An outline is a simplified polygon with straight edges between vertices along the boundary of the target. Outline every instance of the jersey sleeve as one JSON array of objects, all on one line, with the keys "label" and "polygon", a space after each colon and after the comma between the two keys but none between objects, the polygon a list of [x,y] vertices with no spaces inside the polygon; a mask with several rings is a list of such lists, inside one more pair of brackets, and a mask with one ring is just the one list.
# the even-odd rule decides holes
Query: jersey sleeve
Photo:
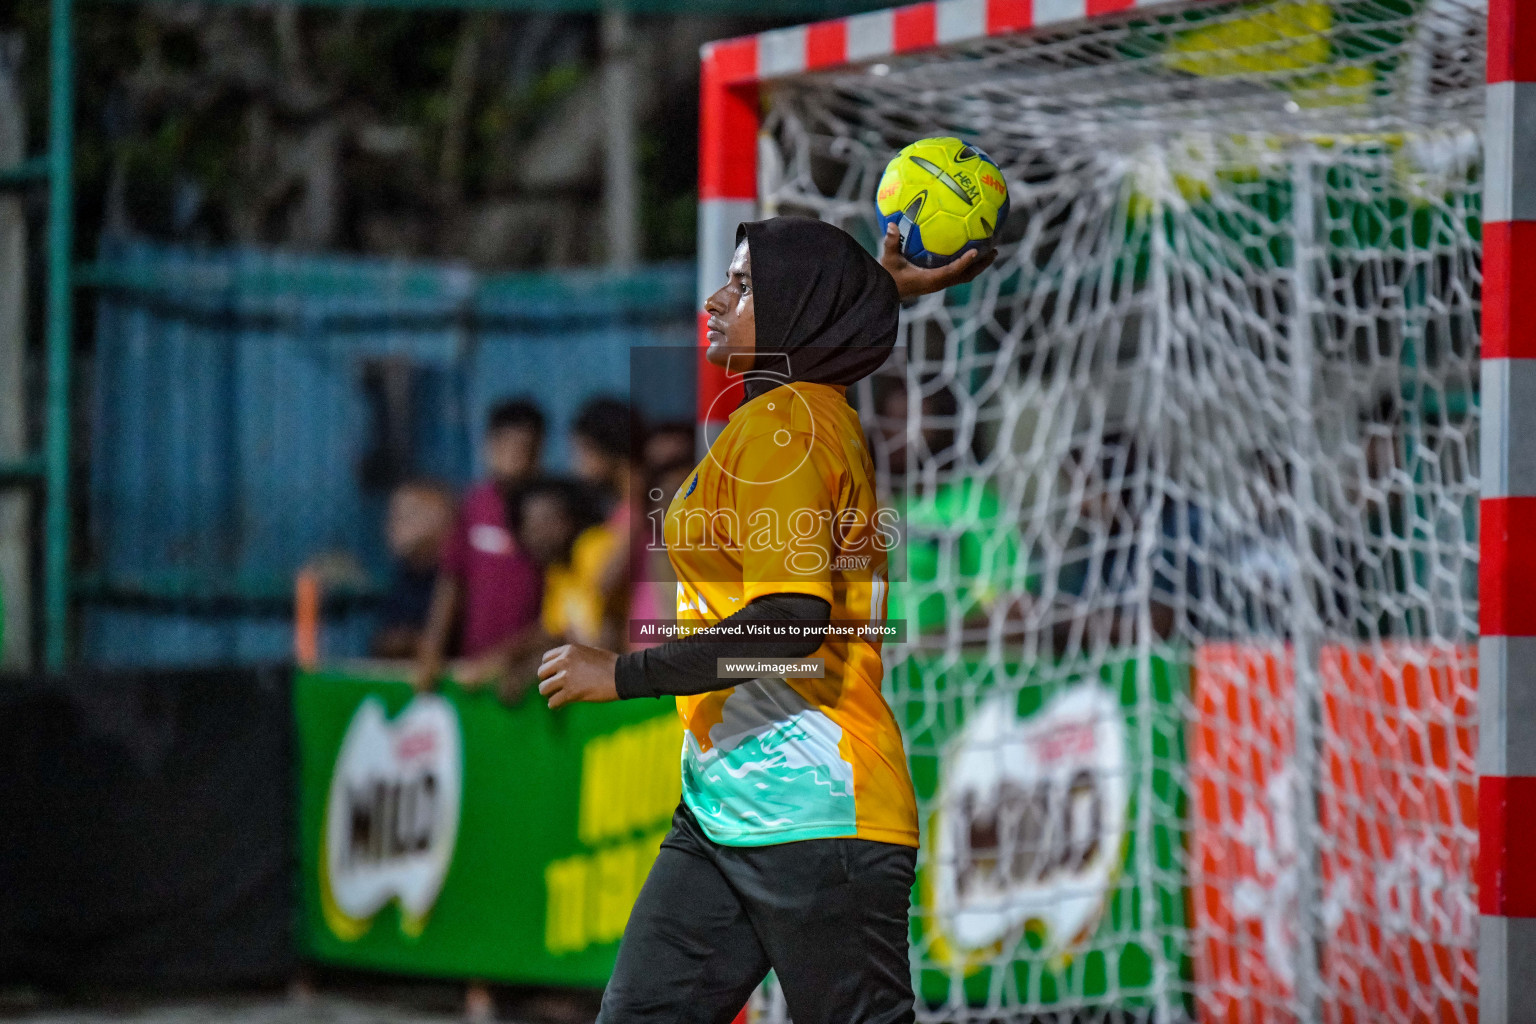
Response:
[{"label": "jersey sleeve", "polygon": [[833,522],[839,509],[843,471],[809,433],[787,429],[750,438],[741,447],[731,465],[734,517],[739,525],[744,603],[769,594],[791,593],[815,596],[833,604],[831,561],[834,555]]}]

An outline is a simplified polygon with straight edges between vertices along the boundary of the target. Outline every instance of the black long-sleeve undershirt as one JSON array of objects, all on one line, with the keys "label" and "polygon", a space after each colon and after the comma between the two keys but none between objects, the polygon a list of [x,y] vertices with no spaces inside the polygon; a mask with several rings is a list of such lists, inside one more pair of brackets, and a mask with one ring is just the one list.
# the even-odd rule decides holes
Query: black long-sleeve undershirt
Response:
[{"label": "black long-sleeve undershirt", "polygon": [[820,635],[744,640],[739,634],[717,638],[721,627],[796,621],[811,627],[813,635],[830,622],[831,606],[822,598],[804,594],[786,593],[761,596],[716,625],[679,640],[619,656],[615,670],[616,691],[621,698],[695,695],[736,685],[717,676],[717,658],[749,655],[765,659],[806,658],[821,646]]}]

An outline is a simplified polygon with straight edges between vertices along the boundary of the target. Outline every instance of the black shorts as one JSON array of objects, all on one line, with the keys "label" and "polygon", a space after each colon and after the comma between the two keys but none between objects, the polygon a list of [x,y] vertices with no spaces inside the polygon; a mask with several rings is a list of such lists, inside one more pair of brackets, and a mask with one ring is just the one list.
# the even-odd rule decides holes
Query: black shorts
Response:
[{"label": "black shorts", "polygon": [[729,1024],[772,967],[795,1024],[907,1024],[915,1019],[908,953],[908,911],[915,874],[915,848],[857,839],[818,839],[755,847],[721,846],[708,838],[686,806],[680,806],[627,923],[613,976],[603,996],[598,1024]]}]

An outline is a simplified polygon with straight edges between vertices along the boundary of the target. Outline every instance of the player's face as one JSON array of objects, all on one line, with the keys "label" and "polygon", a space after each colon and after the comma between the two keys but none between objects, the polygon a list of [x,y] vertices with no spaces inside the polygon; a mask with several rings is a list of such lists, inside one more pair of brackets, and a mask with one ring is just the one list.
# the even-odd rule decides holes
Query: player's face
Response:
[{"label": "player's face", "polygon": [[707,300],[704,308],[708,315],[708,345],[705,355],[709,362],[738,373],[751,369],[755,350],[755,318],[749,246],[745,240],[737,247],[730,265],[726,284]]}]

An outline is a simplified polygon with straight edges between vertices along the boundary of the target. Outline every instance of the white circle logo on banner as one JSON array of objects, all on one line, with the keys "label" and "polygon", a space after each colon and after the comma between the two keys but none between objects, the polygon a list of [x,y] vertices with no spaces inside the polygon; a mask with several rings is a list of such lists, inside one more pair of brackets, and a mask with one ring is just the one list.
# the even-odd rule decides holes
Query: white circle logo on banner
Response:
[{"label": "white circle logo on banner", "polygon": [[1015,694],[998,695],[977,708],[946,754],[935,826],[932,895],[938,925],[950,945],[967,954],[989,949],[1028,928],[1039,931],[1046,957],[1065,951],[1091,933],[1107,901],[1120,867],[1127,831],[1128,771],[1124,712],[1111,694],[1096,684],[1082,684],[1052,698],[1037,712],[1021,720]]},{"label": "white circle logo on banner", "polygon": [[340,748],[330,782],[321,855],[322,901],[328,926],[341,938],[351,941],[365,933],[372,919],[392,898],[400,904],[402,930],[419,936],[441,891],[455,848],[462,792],[462,739],[457,713],[450,703],[434,693],[417,696],[393,722],[387,719],[382,701],[374,696],[363,701],[354,714]]}]

